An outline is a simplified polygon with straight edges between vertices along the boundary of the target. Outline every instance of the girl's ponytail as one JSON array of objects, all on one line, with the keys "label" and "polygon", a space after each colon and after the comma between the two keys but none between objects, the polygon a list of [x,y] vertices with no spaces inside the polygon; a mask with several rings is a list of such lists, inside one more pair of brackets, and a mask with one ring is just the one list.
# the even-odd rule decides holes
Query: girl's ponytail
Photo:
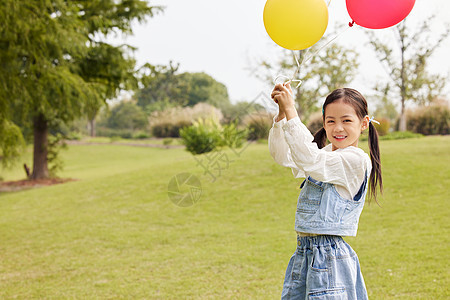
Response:
[{"label": "girl's ponytail", "polygon": [[370,152],[370,156],[372,164],[372,168],[370,176],[369,185],[369,191],[370,197],[374,199],[378,203],[376,200],[377,196],[377,186],[379,186],[380,192],[382,195],[383,191],[381,167],[380,152],[379,148],[378,135],[377,131],[372,122],[369,122],[369,137],[368,139]]},{"label": "girl's ponytail", "polygon": [[325,146],[326,142],[326,131],[323,126],[321,129],[317,131],[314,135],[314,139],[313,142],[317,143],[319,149],[323,148]]}]

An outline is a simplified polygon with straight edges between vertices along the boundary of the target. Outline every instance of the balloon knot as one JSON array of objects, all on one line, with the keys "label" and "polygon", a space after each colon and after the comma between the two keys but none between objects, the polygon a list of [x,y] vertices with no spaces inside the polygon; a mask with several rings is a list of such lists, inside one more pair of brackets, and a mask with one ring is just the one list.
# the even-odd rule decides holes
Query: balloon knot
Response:
[{"label": "balloon knot", "polygon": [[353,27],[353,26],[355,22],[355,21],[352,20],[352,21],[348,23],[349,27]]}]

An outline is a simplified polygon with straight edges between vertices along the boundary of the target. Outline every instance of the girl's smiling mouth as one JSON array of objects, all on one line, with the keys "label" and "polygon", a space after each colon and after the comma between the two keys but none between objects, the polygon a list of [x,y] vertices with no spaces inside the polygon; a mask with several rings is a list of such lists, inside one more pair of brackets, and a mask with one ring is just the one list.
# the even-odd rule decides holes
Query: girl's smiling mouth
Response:
[{"label": "girl's smiling mouth", "polygon": [[342,140],[346,138],[346,136],[342,135],[338,135],[333,137],[337,140]]}]

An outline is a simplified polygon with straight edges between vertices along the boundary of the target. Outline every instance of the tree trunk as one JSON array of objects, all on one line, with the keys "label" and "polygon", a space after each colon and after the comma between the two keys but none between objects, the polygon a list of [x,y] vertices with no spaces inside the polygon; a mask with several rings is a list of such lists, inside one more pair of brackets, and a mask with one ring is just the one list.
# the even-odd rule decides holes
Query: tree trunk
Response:
[{"label": "tree trunk", "polygon": [[407,129],[406,111],[405,110],[405,102],[402,98],[401,109],[399,124],[399,131],[406,131]]},{"label": "tree trunk", "polygon": [[399,131],[403,132],[406,131],[406,113],[405,109],[406,93],[406,82],[407,80],[405,74],[405,53],[406,49],[405,42],[405,25],[404,21],[399,28],[398,26],[399,40],[400,38],[401,48],[401,81],[400,85],[401,99],[401,109],[399,127]]},{"label": "tree trunk", "polygon": [[47,156],[48,152],[48,126],[47,121],[43,115],[39,114],[33,121],[34,133],[34,141],[33,164],[33,171],[29,179],[41,179],[49,177]]},{"label": "tree trunk", "polygon": [[95,121],[95,116],[93,119],[89,120],[90,131],[90,135],[91,137],[95,137],[96,135],[95,124],[96,126]]}]

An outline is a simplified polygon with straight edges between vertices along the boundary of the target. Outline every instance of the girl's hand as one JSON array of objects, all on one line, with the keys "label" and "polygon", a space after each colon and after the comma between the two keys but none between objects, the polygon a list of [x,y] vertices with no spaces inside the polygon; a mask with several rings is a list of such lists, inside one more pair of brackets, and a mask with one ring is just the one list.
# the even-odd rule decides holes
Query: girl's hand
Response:
[{"label": "girl's hand", "polygon": [[285,112],[286,110],[295,109],[295,104],[294,100],[292,96],[292,90],[290,86],[290,85],[289,81],[287,84],[276,84],[271,94],[271,98],[277,103],[278,103],[280,112]]}]

